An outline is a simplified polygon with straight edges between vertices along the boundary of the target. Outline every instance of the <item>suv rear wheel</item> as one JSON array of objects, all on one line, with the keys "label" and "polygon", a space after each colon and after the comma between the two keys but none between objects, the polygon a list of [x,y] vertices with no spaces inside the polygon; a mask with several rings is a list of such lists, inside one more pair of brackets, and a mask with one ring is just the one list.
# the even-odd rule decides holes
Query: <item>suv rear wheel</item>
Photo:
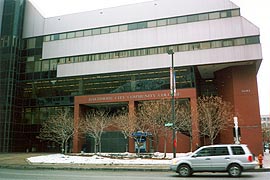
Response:
[{"label": "suv rear wheel", "polygon": [[241,175],[242,171],[241,167],[239,167],[241,166],[237,164],[233,164],[229,166],[228,170],[228,174],[233,177],[239,177]]},{"label": "suv rear wheel", "polygon": [[185,164],[183,164],[179,166],[178,171],[179,175],[183,177],[187,177],[191,176],[192,172],[191,168],[187,165]]}]

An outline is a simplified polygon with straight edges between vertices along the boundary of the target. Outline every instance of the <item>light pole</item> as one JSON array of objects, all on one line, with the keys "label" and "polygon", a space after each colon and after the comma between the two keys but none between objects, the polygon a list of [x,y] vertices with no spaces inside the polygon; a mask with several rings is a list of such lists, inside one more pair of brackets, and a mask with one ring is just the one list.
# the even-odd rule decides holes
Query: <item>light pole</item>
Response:
[{"label": "light pole", "polygon": [[175,82],[174,65],[174,53],[173,49],[169,49],[167,53],[170,55],[171,55],[171,60],[170,77],[170,82],[171,98],[172,113],[171,115],[173,126],[172,124],[173,131],[173,135],[172,139],[173,145],[173,158],[176,158],[176,149],[177,143],[176,138],[175,121],[175,87]]}]

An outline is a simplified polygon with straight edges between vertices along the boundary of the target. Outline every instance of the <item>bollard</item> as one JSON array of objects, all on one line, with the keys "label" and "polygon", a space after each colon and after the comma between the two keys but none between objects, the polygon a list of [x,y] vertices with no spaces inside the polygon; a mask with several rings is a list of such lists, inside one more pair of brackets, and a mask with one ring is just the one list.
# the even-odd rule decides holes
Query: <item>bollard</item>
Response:
[{"label": "bollard", "polygon": [[258,159],[260,169],[261,168],[263,167],[263,158],[262,154],[259,154]]}]

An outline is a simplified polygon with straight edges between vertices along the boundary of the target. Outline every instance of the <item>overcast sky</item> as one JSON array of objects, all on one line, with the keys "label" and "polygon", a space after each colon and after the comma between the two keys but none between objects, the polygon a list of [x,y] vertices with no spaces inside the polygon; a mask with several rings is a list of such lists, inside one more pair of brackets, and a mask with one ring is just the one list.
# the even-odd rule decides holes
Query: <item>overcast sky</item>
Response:
[{"label": "overcast sky", "polygon": [[[263,61],[261,65],[257,76],[259,92],[260,108],[261,115],[269,115],[270,113],[270,56],[270,23],[268,15],[269,7],[267,4],[269,2],[266,0],[231,0],[235,3],[241,8],[241,15],[249,20],[260,28],[261,36],[261,42],[263,49]],[[66,14],[79,12],[116,6],[135,3],[143,2],[152,0],[30,0],[35,4],[44,16],[48,17]]]}]

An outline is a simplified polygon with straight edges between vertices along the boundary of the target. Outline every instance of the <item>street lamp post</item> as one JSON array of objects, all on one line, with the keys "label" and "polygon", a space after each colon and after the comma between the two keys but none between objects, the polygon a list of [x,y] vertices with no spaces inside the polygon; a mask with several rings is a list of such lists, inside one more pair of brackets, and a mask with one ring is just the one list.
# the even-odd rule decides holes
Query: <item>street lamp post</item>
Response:
[{"label": "street lamp post", "polygon": [[169,55],[171,55],[171,60],[170,77],[170,82],[171,98],[171,107],[172,112],[171,116],[172,120],[173,135],[172,139],[173,145],[173,157],[176,158],[176,147],[177,143],[176,138],[175,121],[175,87],[175,82],[174,65],[174,53],[173,49],[169,49],[168,52]]}]

